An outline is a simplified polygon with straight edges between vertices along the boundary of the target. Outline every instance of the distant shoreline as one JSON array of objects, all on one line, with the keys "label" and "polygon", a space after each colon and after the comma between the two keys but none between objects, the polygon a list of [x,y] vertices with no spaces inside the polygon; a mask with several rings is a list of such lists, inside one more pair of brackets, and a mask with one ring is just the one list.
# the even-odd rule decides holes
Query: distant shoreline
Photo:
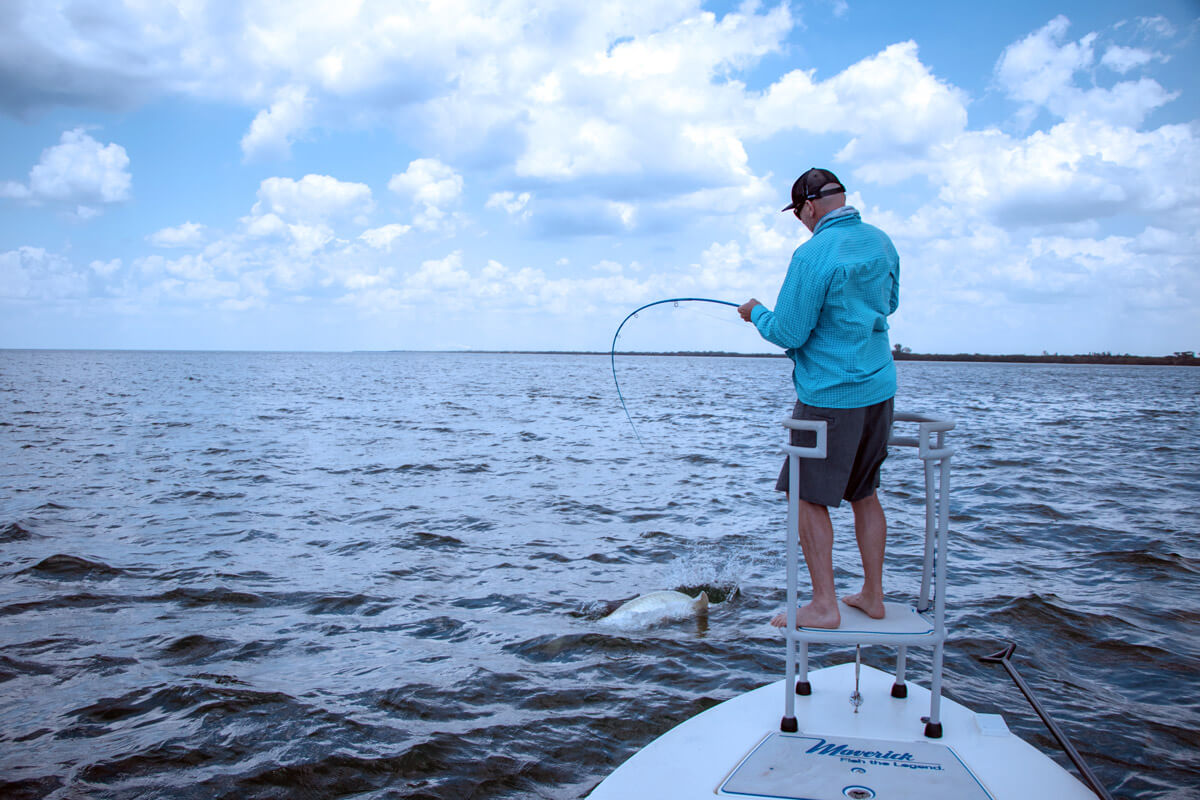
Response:
[{"label": "distant shoreline", "polygon": [[[1098,353],[1070,355],[1052,354],[1036,355],[1014,354],[1001,355],[985,354],[931,354],[907,352],[893,352],[893,358],[898,361],[1071,364],[1200,366],[1200,359],[1194,353],[1185,352],[1164,356],[1139,356],[1124,354]],[[628,356],[706,357],[746,358],[787,358],[784,353],[741,353],[717,351],[661,351],[655,352],[617,351],[615,355]],[[487,354],[539,355],[610,355],[601,351],[541,351],[519,350],[461,350],[452,352]]]},{"label": "distant shoreline", "polygon": [[[1004,363],[1119,365],[1200,366],[1200,358],[1193,352],[1179,352],[1164,356],[1140,356],[1125,354],[1097,353],[1069,355],[1057,354],[1030,355],[1024,354],[933,354],[892,351],[893,358],[897,361]],[[12,348],[0,347],[0,352],[31,352],[192,353],[263,353],[328,354],[351,353],[360,354],[383,353],[512,355],[609,356],[609,351],[559,350],[480,350],[476,349],[426,350],[391,349],[385,350],[319,350],[297,351],[275,350],[180,350],[84,348]],[[652,356],[661,357],[703,357],[726,358],[785,359],[785,353],[744,353],[720,351],[615,351],[622,357]]]}]

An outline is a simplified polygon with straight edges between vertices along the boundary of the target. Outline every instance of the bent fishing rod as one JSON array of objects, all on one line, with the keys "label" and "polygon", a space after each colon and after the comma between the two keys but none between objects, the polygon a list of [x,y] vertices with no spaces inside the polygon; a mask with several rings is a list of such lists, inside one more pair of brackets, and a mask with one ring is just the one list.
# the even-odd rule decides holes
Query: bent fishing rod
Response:
[{"label": "bent fishing rod", "polygon": [[640,312],[651,307],[668,303],[673,303],[677,305],[682,302],[702,302],[735,307],[739,304],[728,301],[707,298],[691,297],[672,298],[655,301],[644,305],[629,313],[619,325],[614,335],[610,355],[614,383],[623,409],[639,443],[643,443],[626,405],[626,403],[620,388],[615,366],[616,343],[621,330],[626,323]]}]

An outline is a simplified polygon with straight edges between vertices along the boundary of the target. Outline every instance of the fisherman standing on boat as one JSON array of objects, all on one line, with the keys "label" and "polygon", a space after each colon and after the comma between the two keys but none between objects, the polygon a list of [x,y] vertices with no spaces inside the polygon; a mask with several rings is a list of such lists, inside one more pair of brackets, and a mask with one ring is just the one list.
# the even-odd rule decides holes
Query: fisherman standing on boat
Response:
[{"label": "fisherman standing on boat", "polygon": [[[892,423],[896,376],[889,343],[887,317],[897,309],[899,300],[899,259],[887,234],[861,220],[858,210],[845,205],[845,188],[831,171],[814,168],[804,173],[792,186],[792,203],[786,207],[813,233],[811,238],[795,250],[773,313],[754,298],[737,308],[743,319],[754,324],[763,338],[785,349],[793,364],[793,381],[798,399],[792,417],[827,422],[827,458],[800,460],[798,533],[814,592],[810,602],[798,610],[798,626],[836,629],[841,624],[832,563],[833,528],[827,507],[850,501],[864,573],[862,591],[843,600],[876,619],[884,617],[882,578],[887,522],[876,492]],[[812,446],[816,435],[808,431],[791,431],[792,446]],[[788,491],[788,462],[786,458],[775,489]],[[771,621],[778,628],[787,624],[782,613]]]}]

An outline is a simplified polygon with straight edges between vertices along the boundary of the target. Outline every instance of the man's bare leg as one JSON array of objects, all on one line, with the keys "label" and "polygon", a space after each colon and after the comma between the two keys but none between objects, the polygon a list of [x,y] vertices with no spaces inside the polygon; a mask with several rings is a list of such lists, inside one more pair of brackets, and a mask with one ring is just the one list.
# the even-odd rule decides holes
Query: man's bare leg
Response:
[{"label": "man's bare leg", "polygon": [[[797,611],[797,625],[802,627],[837,628],[840,622],[832,559],[833,537],[832,524],[827,507],[800,500],[798,517],[799,539],[809,573],[813,592],[812,600]],[[779,614],[770,623],[776,627],[784,627],[787,623],[786,614]]]},{"label": "man's bare leg", "polygon": [[883,602],[882,573],[886,540],[886,519],[877,494],[851,503],[854,516],[856,537],[863,565],[863,584],[861,592],[843,598],[844,602],[861,610],[871,618],[880,619],[884,617],[885,609]]}]

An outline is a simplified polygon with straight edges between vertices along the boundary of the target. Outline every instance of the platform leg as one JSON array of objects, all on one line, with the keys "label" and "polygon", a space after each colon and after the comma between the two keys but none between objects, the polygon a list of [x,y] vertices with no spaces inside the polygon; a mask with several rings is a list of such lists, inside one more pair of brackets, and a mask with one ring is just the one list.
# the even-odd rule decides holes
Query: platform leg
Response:
[{"label": "platform leg", "polygon": [[[947,579],[947,538],[949,518],[949,456],[940,460],[939,471],[937,514],[937,536],[935,577],[936,591],[934,607],[936,626],[942,639],[935,645],[932,662],[930,714],[925,733],[928,738],[941,738],[942,726],[940,719],[940,708],[943,668],[944,642],[944,613]],[[939,433],[939,447],[942,441]]]},{"label": "platform leg", "polygon": [[786,661],[785,670],[785,712],[781,726],[781,730],[788,732],[795,732],[795,698],[791,688],[796,676],[796,660],[795,653],[796,643],[791,635],[786,635],[785,656]]},{"label": "platform leg", "polygon": [[907,689],[905,681],[906,659],[907,646],[899,646],[897,649],[897,659],[895,677],[895,682],[891,691],[891,696],[895,698],[907,698]]},{"label": "platform leg", "polygon": [[795,694],[806,696],[811,695],[811,685],[808,680],[808,642],[801,642],[799,646],[800,651],[799,656],[799,673],[795,688]]},{"label": "platform leg", "polygon": [[943,644],[939,642],[934,648],[930,692],[930,712],[925,729],[925,736],[929,738],[942,738],[942,725],[940,721],[940,708],[943,662]]},{"label": "platform leg", "polygon": [[797,694],[801,685],[807,687],[808,657],[808,642],[799,642],[799,664],[800,682],[796,684],[796,661],[793,657],[797,643],[795,639],[798,609],[799,511],[799,480],[798,457],[793,453],[789,453],[789,483],[786,537],[786,581],[787,671],[785,683],[786,705],[781,729],[794,731],[796,722],[794,717],[795,697],[792,687],[795,682]]}]

